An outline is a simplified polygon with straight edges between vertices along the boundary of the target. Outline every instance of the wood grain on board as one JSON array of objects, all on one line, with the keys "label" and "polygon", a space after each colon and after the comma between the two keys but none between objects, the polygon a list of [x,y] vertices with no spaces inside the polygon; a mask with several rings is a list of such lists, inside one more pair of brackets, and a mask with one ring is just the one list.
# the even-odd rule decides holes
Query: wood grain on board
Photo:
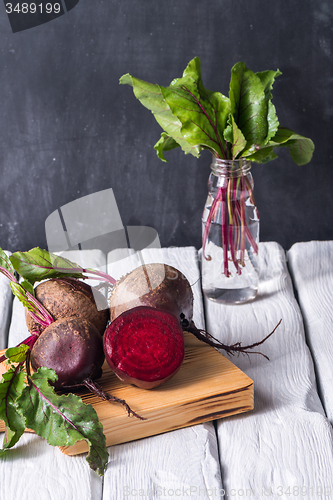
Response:
[{"label": "wood grain on board", "polygon": [[[85,402],[93,405],[103,426],[107,446],[123,443],[228,416],[253,410],[253,381],[224,356],[215,349],[199,341],[191,334],[187,333],[185,358],[182,367],[174,377],[161,386],[152,390],[145,390],[120,382],[105,362],[102,378],[98,381],[104,390],[117,397],[125,400],[131,408],[147,420],[140,420],[132,416],[128,417],[126,410],[119,404],[103,401],[96,396],[88,392],[82,392],[80,395]],[[74,455],[88,451],[87,441],[81,441],[70,447],[60,447],[65,454]],[[0,432],[4,430],[3,422],[0,422]]]}]

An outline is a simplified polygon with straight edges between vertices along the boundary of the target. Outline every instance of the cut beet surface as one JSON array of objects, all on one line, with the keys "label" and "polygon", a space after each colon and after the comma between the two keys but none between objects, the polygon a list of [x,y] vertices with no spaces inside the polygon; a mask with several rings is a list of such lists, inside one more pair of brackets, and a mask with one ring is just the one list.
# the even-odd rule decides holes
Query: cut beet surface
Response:
[{"label": "cut beet surface", "polygon": [[110,367],[121,380],[145,389],[149,389],[159,386],[173,376],[179,369],[184,359],[184,335],[179,320],[174,314],[167,311],[146,306],[139,306],[124,312],[111,323],[106,330],[103,340],[105,356]]}]

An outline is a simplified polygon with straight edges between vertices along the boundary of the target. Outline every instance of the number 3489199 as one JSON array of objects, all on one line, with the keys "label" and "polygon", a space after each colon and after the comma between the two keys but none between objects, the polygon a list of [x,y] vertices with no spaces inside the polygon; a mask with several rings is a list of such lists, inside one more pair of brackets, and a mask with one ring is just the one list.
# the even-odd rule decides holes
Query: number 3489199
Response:
[{"label": "number 3489199", "polygon": [[23,14],[30,13],[32,14],[37,13],[45,13],[49,14],[53,13],[57,14],[60,13],[61,7],[60,3],[53,3],[55,4],[49,3],[36,3],[18,2],[14,4],[12,3],[6,3],[6,13],[10,14],[11,13],[19,13]]}]

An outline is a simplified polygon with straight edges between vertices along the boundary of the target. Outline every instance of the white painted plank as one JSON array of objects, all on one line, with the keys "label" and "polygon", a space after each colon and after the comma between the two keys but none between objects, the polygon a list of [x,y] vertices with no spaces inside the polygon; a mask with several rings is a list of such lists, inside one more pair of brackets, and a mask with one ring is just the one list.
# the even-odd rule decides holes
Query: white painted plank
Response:
[{"label": "white painted plank", "polygon": [[320,396],[329,419],[333,424],[333,394],[332,390],[333,376],[333,318],[332,309],[333,287],[333,241],[312,241],[294,244],[288,252],[289,265],[297,293],[304,321],[307,337],[307,341],[312,353],[315,365]]},{"label": "white painted plank", "polygon": [[45,440],[33,434],[25,433],[15,447],[7,452],[4,458],[0,459],[0,479],[1,489],[0,496],[1,500],[30,500],[34,498],[41,500],[97,500],[102,498],[103,479],[101,478],[89,468],[84,455],[73,458],[65,455],[57,448],[48,445]]},{"label": "white painted plank", "polygon": [[[212,423],[207,423],[141,440],[109,448],[111,459],[106,472],[103,494],[103,499],[108,500],[112,498],[146,498],[153,499],[188,498],[208,498],[213,491],[219,499],[222,487],[218,457],[216,434]],[[194,300],[194,318],[198,327],[204,327],[204,320],[202,298],[200,287],[197,251],[191,247],[185,248],[147,249],[138,254],[132,254],[125,259],[116,263],[109,260],[108,272],[118,279],[123,275],[143,263],[162,262],[178,269],[184,274],[193,286]]]},{"label": "white painted plank", "polygon": [[[103,493],[103,500],[127,498],[131,500],[138,498],[169,500],[173,498],[220,498],[221,483],[216,436],[214,427],[211,423],[207,423],[167,433],[130,443],[109,448],[110,456],[110,461],[106,472]],[[215,497],[209,494],[215,492]]]},{"label": "white painted plank", "polygon": [[[7,345],[9,327],[10,323],[13,295],[11,291],[9,279],[0,273],[0,349],[4,349]],[[6,251],[4,252],[8,255],[10,255],[10,252]]]},{"label": "white painted plank", "polygon": [[301,495],[305,498],[320,497],[316,489],[322,487],[330,488],[330,494],[323,497],[330,498],[333,493],[333,437],[332,428],[325,415],[317,392],[312,357],[306,344],[301,314],[293,293],[292,282],[287,270],[285,253],[277,243],[260,243],[261,272],[258,297],[253,303],[239,305],[224,305],[205,300],[207,330],[228,345],[240,341],[245,345],[258,341],[271,331],[282,317],[282,325],[259,349],[270,357],[270,362],[256,354],[235,357],[231,360],[254,380],[254,395],[255,407],[254,412],[219,420],[217,424],[223,484],[227,495],[237,498],[250,497],[258,499],[267,496],[271,498],[288,498]]}]

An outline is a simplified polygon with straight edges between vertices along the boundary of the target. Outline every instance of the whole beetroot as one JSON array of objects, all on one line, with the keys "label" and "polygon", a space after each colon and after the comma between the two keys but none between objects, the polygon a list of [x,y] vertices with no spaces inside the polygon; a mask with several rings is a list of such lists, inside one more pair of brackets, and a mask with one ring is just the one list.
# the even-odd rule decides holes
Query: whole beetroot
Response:
[{"label": "whole beetroot", "polygon": [[158,263],[153,263],[138,267],[120,279],[116,284],[112,292],[110,303],[110,320],[112,321],[125,311],[138,306],[148,306],[166,310],[171,312],[180,319],[184,317],[189,321],[193,318],[193,295],[190,283],[182,273],[177,269],[169,265]]},{"label": "whole beetroot", "polygon": [[62,388],[75,387],[82,384],[86,379],[94,379],[99,378],[102,374],[102,366],[104,361],[103,342],[102,337],[94,325],[88,321],[76,317],[60,318],[46,328],[38,338],[33,347],[31,353],[31,366],[34,371],[43,366],[52,369],[56,372],[58,379],[54,384],[56,388]]},{"label": "whole beetroot", "polygon": [[[91,322],[97,329],[102,336],[104,332],[109,318],[109,313],[106,300],[100,292],[96,291],[93,292],[91,287],[82,281],[72,278],[53,278],[39,284],[35,289],[35,294],[36,298],[49,312],[55,320],[67,317],[76,317],[84,319]],[[44,329],[34,321],[26,309],[26,323],[29,331],[41,332]],[[99,310],[96,305],[95,298],[97,297],[100,304],[104,309]]]}]

